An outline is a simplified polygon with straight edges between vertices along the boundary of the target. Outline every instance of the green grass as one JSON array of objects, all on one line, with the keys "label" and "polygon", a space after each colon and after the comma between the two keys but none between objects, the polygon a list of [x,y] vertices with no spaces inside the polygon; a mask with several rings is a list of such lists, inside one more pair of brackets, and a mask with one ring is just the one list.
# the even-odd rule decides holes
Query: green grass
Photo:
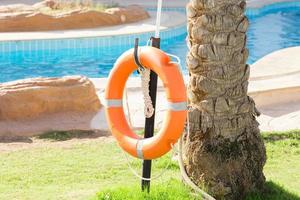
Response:
[{"label": "green grass", "polygon": [[[168,199],[197,199],[181,182],[177,163],[172,162],[165,174],[160,178],[154,181],[152,186],[150,195],[141,192],[139,187],[140,181],[132,175],[128,168],[122,153],[113,140],[105,138],[83,142],[62,141],[78,137],[78,133],[72,134],[64,132],[62,133],[49,133],[40,137],[47,141],[44,145],[11,151],[0,151],[0,199],[28,200],[51,199],[99,199],[108,200],[129,199],[133,200],[138,199],[153,199],[157,200]],[[247,200],[300,200],[300,131],[292,131],[287,133],[264,133],[263,136],[266,144],[268,159],[265,169],[267,180],[266,189],[262,194],[258,193],[254,193],[249,196]],[[170,161],[170,155],[168,155],[154,162],[153,169],[154,176],[163,170]],[[137,160],[130,158],[131,164],[136,170],[140,170],[142,164]]]},{"label": "green grass", "polygon": [[[263,191],[250,194],[245,200],[300,200],[300,131],[291,131],[289,132],[283,132],[263,133],[263,137],[266,145],[268,160],[264,171],[267,178],[267,182]],[[178,181],[176,182],[172,182],[167,182],[167,186],[164,184],[158,186],[153,189],[150,196],[140,192],[136,193],[136,188],[131,186],[112,189],[101,191],[98,195],[98,200],[121,200],[125,199],[132,200],[138,200],[144,195],[150,199],[161,200],[165,199],[165,197],[159,196],[155,190],[156,188],[160,193],[160,190],[171,189],[168,193],[172,199],[185,199],[179,195],[186,195],[190,194],[190,191],[182,190],[178,196],[174,196],[175,193],[172,188],[176,188],[179,183],[183,189],[187,189]],[[174,186],[170,186],[171,183]]]},{"label": "green grass", "polygon": [[275,133],[263,134],[264,139],[266,142],[267,154],[268,158],[267,163],[265,167],[265,174],[268,180],[278,184],[278,185],[283,186],[288,190],[295,193],[300,197],[300,131],[292,131],[285,133]]},{"label": "green grass", "polygon": [[94,199],[105,200],[122,200],[126,199],[135,200],[139,200],[143,199],[150,200],[187,200],[196,199],[196,197],[191,193],[189,189],[177,180],[172,180],[172,179],[165,183],[155,184],[151,187],[151,193],[149,194],[146,192],[141,192],[141,188],[136,185],[135,185],[131,187],[124,187],[124,186],[112,188],[102,192],[99,192],[96,198]]}]

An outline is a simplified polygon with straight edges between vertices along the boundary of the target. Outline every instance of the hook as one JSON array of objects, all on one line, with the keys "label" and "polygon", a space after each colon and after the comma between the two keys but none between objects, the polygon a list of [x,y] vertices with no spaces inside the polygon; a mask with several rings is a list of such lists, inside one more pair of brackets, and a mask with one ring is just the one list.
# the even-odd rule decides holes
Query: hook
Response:
[{"label": "hook", "polygon": [[138,54],[139,38],[137,38],[135,39],[134,50],[134,57],[135,63],[138,67],[138,71],[144,71],[145,67],[140,63]]}]

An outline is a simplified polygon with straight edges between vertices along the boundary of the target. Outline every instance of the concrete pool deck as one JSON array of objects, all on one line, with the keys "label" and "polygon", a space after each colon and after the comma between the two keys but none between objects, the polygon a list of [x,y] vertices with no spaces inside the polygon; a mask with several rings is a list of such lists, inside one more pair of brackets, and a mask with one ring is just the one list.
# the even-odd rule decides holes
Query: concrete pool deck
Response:
[{"label": "concrete pool deck", "polygon": [[[293,56],[300,55],[300,47],[293,47],[274,52],[262,58],[251,66],[251,74],[249,84],[249,94],[255,101],[262,114],[258,119],[262,131],[282,131],[294,129],[300,129],[300,73],[298,73],[300,66],[299,58]],[[143,99],[140,87],[140,78],[129,78],[127,85],[128,99],[132,120],[135,127],[143,127],[144,123],[143,109]],[[162,83],[159,82],[157,106],[156,125],[159,127],[162,123],[167,104]],[[96,87],[100,98],[103,103],[103,93],[107,83],[107,78],[101,78],[99,79],[92,79],[92,80]],[[95,121],[101,121],[101,123],[92,123],[92,127],[103,129],[107,128],[103,111],[100,111]],[[185,82],[188,83],[188,77],[185,75]]]},{"label": "concrete pool deck", "polygon": [[[3,41],[37,40],[52,39],[77,38],[95,37],[114,36],[126,35],[131,34],[137,34],[150,32],[154,32],[156,28],[156,13],[149,11],[150,18],[136,23],[131,23],[127,24],[108,27],[95,28],[91,29],[77,29],[73,30],[53,31],[47,31],[25,32],[0,32],[0,42]],[[184,26],[186,23],[186,19],[185,14],[178,12],[169,11],[163,13],[162,16],[160,29],[161,31],[169,29],[175,27]]]},{"label": "concrete pool deck", "polygon": [[249,86],[249,95],[254,98],[258,108],[263,114],[258,119],[261,124],[261,129],[268,131],[281,131],[293,129],[300,129],[300,57],[299,59],[300,51],[300,47],[291,47],[274,52],[262,58],[252,65]]}]

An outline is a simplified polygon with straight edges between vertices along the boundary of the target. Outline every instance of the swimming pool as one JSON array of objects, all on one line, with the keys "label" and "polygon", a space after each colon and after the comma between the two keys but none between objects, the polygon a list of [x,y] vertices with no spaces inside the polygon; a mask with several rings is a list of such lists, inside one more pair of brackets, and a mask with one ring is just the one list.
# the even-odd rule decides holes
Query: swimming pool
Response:
[{"label": "swimming pool", "polygon": [[[50,77],[81,74],[92,78],[107,77],[110,70],[115,60],[126,50],[132,46],[134,37],[140,37],[143,44],[151,34],[144,34],[142,35],[135,35],[125,38],[117,38],[113,37],[107,38],[89,38],[40,41],[20,42],[13,43],[9,42],[4,43],[0,41],[0,82],[3,82],[32,77]],[[248,32],[248,46],[250,53],[248,63],[252,63],[264,56],[276,50],[288,47],[300,45],[300,2],[292,3],[281,3],[254,10],[252,9],[247,11],[250,21],[250,28]],[[161,33],[163,40],[161,45],[162,49],[170,53],[177,55],[184,61],[187,50],[185,39],[186,35],[185,26],[166,32]],[[120,45],[114,40],[127,40]]]}]

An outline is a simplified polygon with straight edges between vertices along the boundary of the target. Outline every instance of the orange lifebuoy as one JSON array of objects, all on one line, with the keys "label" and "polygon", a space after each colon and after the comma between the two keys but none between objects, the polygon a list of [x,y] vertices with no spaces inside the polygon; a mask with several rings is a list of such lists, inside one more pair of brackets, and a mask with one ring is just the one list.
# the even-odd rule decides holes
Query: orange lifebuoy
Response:
[{"label": "orange lifebuoy", "polygon": [[141,47],[139,53],[139,60],[142,65],[154,71],[162,81],[166,91],[169,106],[165,117],[163,126],[158,134],[150,138],[144,139],[134,133],[130,128],[127,122],[123,109],[122,99],[126,82],[131,73],[138,69],[134,60],[134,51],[130,50],[124,53],[116,62],[109,76],[107,88],[105,92],[106,106],[106,114],[109,127],[113,135],[117,140],[120,146],[128,153],[135,157],[148,160],[158,158],[167,153],[177,141],[180,137],[183,131],[187,115],[187,103],[186,91],[183,78],[177,64],[172,63],[168,55],[159,49],[152,47]]}]

